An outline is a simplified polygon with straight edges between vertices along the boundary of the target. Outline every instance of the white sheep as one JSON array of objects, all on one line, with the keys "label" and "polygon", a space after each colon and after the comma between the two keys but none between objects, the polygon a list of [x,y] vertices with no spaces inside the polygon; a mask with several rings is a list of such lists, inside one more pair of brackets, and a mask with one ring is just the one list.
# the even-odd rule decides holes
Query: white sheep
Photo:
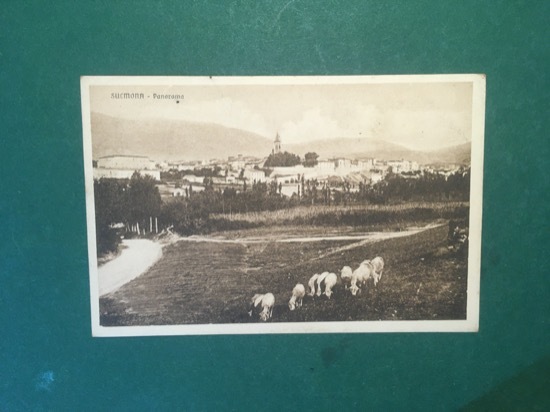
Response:
[{"label": "white sheep", "polygon": [[382,257],[378,256],[371,261],[374,270],[373,274],[374,286],[377,286],[377,284],[381,277],[384,269],[384,260]]},{"label": "white sheep", "polygon": [[346,290],[348,289],[351,284],[352,274],[353,272],[350,266],[344,266],[341,270],[341,278],[342,282],[344,285]]},{"label": "white sheep", "polygon": [[324,280],[329,274],[329,272],[323,272],[323,273],[319,275],[316,281],[317,285],[316,295],[319,297],[322,294],[321,285]]},{"label": "white sheep", "polygon": [[319,274],[314,274],[310,279],[308,282],[308,285],[310,290],[308,293],[309,296],[314,296],[316,291],[316,282],[319,276]]},{"label": "white sheep", "polygon": [[[360,266],[354,271],[355,276],[356,274],[357,281],[361,282],[362,285],[366,284],[369,279],[373,277],[374,269],[374,267],[371,261],[367,260],[363,262],[362,262]],[[352,277],[353,279],[353,275],[352,273]]]},{"label": "white sheep", "polygon": [[352,274],[350,290],[353,296],[355,296],[359,290],[360,286],[365,285],[369,278],[373,277],[374,271],[374,267],[370,261],[366,260],[361,263],[361,264]]},{"label": "white sheep", "polygon": [[259,314],[259,316],[262,321],[266,321],[272,317],[272,313],[275,302],[275,297],[271,292],[266,294],[255,294],[252,298],[250,304],[250,309],[248,312],[249,316],[252,316],[254,309],[260,306],[263,308]]},{"label": "white sheep", "polygon": [[251,318],[252,316],[255,308],[257,308],[261,303],[261,301],[264,295],[262,294],[255,294],[251,299],[249,303],[249,308],[248,313]]},{"label": "white sheep", "polygon": [[330,273],[324,278],[324,282],[325,290],[323,293],[330,299],[331,296],[333,292],[333,288],[336,284],[338,279],[336,274],[334,273]]},{"label": "white sheep", "polygon": [[260,314],[260,318],[262,321],[266,321],[270,318],[272,317],[274,304],[275,304],[275,298],[273,294],[272,293],[268,293],[263,296],[261,304],[263,309],[261,313]]},{"label": "white sheep", "polygon": [[290,310],[292,311],[297,307],[302,307],[302,302],[305,295],[305,288],[303,284],[299,283],[293,288],[292,295],[292,296],[289,301],[288,305]]}]

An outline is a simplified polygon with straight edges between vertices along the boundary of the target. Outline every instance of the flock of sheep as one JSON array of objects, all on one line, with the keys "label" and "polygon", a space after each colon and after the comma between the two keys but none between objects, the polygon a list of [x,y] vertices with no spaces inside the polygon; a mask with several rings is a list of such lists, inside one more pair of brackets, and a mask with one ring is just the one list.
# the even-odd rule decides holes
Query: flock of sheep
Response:
[{"label": "flock of sheep", "polygon": [[[344,285],[346,290],[349,290],[352,295],[356,296],[369,279],[372,279],[375,287],[380,280],[384,269],[384,259],[378,256],[371,260],[366,260],[361,263],[357,269],[353,271],[350,266],[344,266],[341,271],[340,278],[334,273],[324,272],[320,274],[315,274],[309,279],[308,284],[309,290],[307,294],[312,297],[324,295],[330,300],[335,285],[340,282]],[[251,316],[256,313],[261,321],[266,321],[272,317],[273,309],[275,302],[275,296],[271,293],[264,294],[256,294],[251,298],[248,314]],[[292,289],[292,295],[288,303],[289,309],[292,311],[298,308],[302,307],[303,299],[306,294],[306,289],[303,284],[299,283]]]}]

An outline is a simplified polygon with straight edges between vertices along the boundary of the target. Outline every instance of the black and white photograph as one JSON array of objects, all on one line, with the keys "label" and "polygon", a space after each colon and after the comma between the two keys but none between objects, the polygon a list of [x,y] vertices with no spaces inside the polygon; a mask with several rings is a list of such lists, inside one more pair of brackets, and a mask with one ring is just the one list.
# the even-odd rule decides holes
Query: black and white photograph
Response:
[{"label": "black and white photograph", "polygon": [[478,74],[442,75],[241,77],[82,77],[81,81],[92,330],[93,336],[121,336],[270,333],[471,332],[478,331],[485,98],[485,76]]}]

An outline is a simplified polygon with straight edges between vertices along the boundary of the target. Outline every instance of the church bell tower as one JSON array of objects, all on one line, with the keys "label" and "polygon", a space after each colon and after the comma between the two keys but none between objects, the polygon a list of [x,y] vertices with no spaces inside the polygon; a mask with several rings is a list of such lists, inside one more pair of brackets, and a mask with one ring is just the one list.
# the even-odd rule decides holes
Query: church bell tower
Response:
[{"label": "church bell tower", "polygon": [[281,140],[278,132],[277,131],[276,137],[274,141],[273,153],[276,154],[280,153],[281,151]]}]

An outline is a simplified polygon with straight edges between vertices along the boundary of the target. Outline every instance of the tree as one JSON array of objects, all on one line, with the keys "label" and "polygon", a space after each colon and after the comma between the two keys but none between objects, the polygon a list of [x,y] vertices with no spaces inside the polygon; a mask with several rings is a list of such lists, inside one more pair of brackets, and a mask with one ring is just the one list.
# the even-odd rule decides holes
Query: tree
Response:
[{"label": "tree", "polygon": [[301,163],[300,156],[285,151],[281,153],[274,153],[270,154],[265,163],[264,167],[270,168],[275,167],[289,167],[297,165]]},{"label": "tree", "polygon": [[213,190],[213,179],[214,178],[206,176],[208,177],[204,177],[203,181],[203,185],[204,185],[206,191],[210,191]]},{"label": "tree", "polygon": [[102,255],[106,253],[116,251],[120,239],[115,229],[110,228],[112,224],[125,221],[124,213],[125,209],[125,194],[126,184],[116,180],[103,178],[94,181],[95,218],[96,222],[96,239],[98,256]]},{"label": "tree", "polygon": [[127,221],[132,224],[147,221],[151,217],[158,216],[161,208],[161,199],[160,194],[153,178],[149,176],[142,176],[136,171],[131,178],[126,191],[127,217]]},{"label": "tree", "polygon": [[278,188],[277,182],[278,181],[274,180],[270,182],[269,187],[269,194],[272,196],[277,194]]},{"label": "tree", "polygon": [[112,179],[103,178],[94,181],[94,188],[96,224],[100,226],[107,226],[116,223],[125,221],[124,213],[125,207],[125,195],[126,185],[122,182]]},{"label": "tree", "polygon": [[163,205],[161,213],[161,221],[166,225],[172,225],[177,233],[184,235],[191,235],[199,233],[205,229],[206,224],[208,217],[208,212],[202,207],[201,194],[198,195],[190,199],[178,199],[173,202],[170,202]]},{"label": "tree", "polygon": [[318,163],[317,159],[318,159],[319,155],[314,152],[309,152],[305,154],[305,159],[303,165],[306,167],[313,167],[317,165]]}]

